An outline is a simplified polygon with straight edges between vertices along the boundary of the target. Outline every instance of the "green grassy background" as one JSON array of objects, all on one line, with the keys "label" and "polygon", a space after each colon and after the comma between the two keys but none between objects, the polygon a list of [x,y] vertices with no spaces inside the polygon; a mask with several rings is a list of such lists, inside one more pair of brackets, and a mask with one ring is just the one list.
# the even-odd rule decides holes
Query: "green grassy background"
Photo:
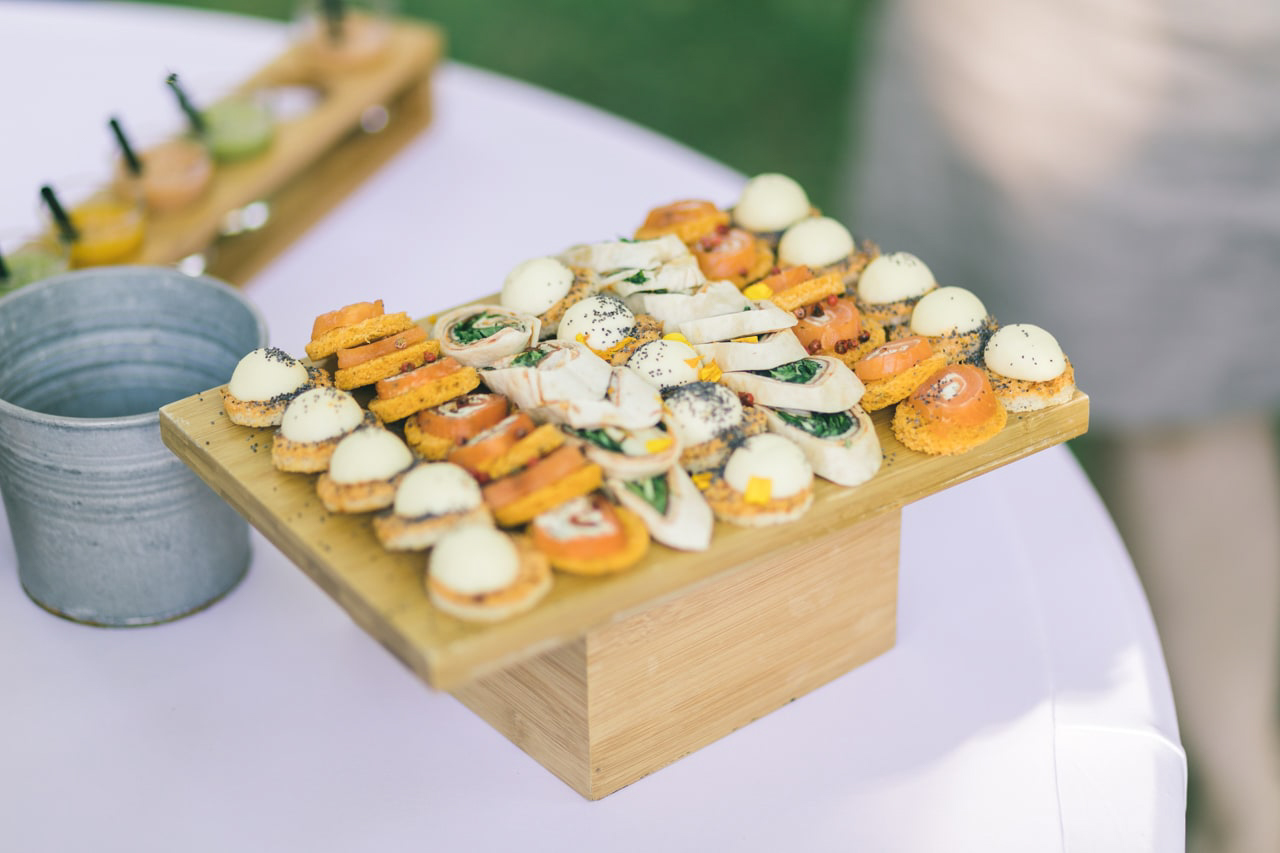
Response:
[{"label": "green grassy background", "polygon": [[[832,208],[837,164],[846,146],[845,124],[862,37],[875,0],[656,0],[644,3],[613,0],[399,0],[401,13],[438,22],[447,33],[451,58],[535,83],[603,108],[665,134],[747,174],[779,170],[800,180],[819,207]],[[295,0],[168,0],[171,4],[224,10],[280,19],[290,18]]]}]

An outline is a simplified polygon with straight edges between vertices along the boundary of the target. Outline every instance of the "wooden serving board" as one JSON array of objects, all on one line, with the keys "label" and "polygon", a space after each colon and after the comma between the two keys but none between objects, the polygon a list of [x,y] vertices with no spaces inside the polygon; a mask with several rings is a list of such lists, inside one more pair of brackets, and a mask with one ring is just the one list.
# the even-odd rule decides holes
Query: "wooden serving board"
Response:
[{"label": "wooden serving board", "polygon": [[869,482],[851,490],[818,479],[814,507],[797,523],[751,530],[717,522],[711,548],[705,552],[678,552],[656,544],[639,567],[613,577],[591,578],[557,575],[554,590],[531,612],[495,625],[469,624],[440,613],[429,603],[422,585],[425,563],[423,555],[389,552],[377,543],[368,517],[328,514],[314,492],[314,475],[284,474],[272,467],[270,453],[273,430],[236,427],[225,418],[218,388],[164,406],[160,411],[161,434],[166,444],[325,590],[365,629],[429,684],[449,691],[549,652],[586,635],[589,630],[618,623],[719,581],[771,554],[790,555],[806,541],[817,541],[896,511],[908,503],[1087,431],[1089,398],[1080,392],[1067,404],[1037,412],[1011,415],[1005,429],[994,439],[962,456],[929,457],[904,448],[889,430],[890,409],[873,415],[885,458],[881,471]]},{"label": "wooden serving board", "polygon": [[[314,110],[279,123],[270,149],[242,162],[217,165],[212,186],[200,201],[179,211],[149,215],[145,242],[131,263],[170,264],[195,254],[207,253],[209,273],[233,283],[243,283],[295,240],[430,123],[429,75],[443,55],[445,42],[441,29],[429,23],[398,21],[393,24],[386,52],[370,65],[338,70],[316,69],[300,46],[293,46],[236,87],[243,93],[274,87],[313,87],[320,95]],[[261,229],[222,237],[225,216],[259,200],[270,205],[270,221]],[[366,132],[361,123],[368,110],[385,110],[375,132]]]}]

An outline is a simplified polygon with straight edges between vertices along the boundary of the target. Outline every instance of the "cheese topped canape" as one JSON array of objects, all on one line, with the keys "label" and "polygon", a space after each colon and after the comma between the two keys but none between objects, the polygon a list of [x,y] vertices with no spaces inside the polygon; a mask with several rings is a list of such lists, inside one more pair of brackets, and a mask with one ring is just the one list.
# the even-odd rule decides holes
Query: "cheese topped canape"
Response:
[{"label": "cheese topped canape", "polygon": [[392,503],[400,477],[413,465],[414,457],[403,441],[393,433],[379,426],[366,426],[357,429],[343,437],[335,447],[327,470],[319,475],[316,485],[317,493],[325,507],[331,512],[358,513],[383,509]]},{"label": "cheese topped canape", "polygon": [[351,394],[331,387],[318,387],[304,392],[293,399],[286,408],[279,428],[273,437],[272,458],[274,466],[283,471],[311,473],[325,470],[339,441],[367,420],[368,416]]},{"label": "cheese topped canape", "polygon": [[995,329],[996,322],[976,295],[963,287],[947,286],[934,289],[922,296],[912,311],[908,326],[910,334],[927,337],[935,352],[942,353],[950,363],[979,363],[987,340]]},{"label": "cheese topped canape", "polygon": [[812,206],[805,190],[794,180],[786,175],[775,173],[763,173],[755,176],[748,180],[731,212],[733,224],[776,242],[787,228],[812,215]]},{"label": "cheese topped canape", "polygon": [[227,385],[222,391],[224,409],[230,421],[241,426],[258,427],[278,426],[289,402],[301,393],[312,388],[332,384],[328,372],[319,367],[308,368],[300,361],[274,346],[254,349],[239,360]]},{"label": "cheese topped canape", "polygon": [[769,433],[748,438],[731,453],[720,477],[715,478],[703,494],[718,519],[742,526],[760,526],[784,523],[797,519],[807,511],[813,502],[813,470],[803,451],[794,443],[780,435]]},{"label": "cheese topped canape", "polygon": [[808,266],[815,276],[837,273],[847,286],[853,286],[876,251],[872,245],[860,250],[852,235],[843,224],[829,217],[818,216],[803,219],[788,228],[783,234],[778,244],[778,263],[781,267]]},{"label": "cheese topped canape", "polygon": [[1041,327],[1030,324],[1014,324],[997,330],[987,343],[984,353],[987,372],[996,396],[1008,411],[1019,412],[1035,410],[1071,401],[1075,391],[1074,369],[1055,338]]},{"label": "cheese topped canape", "polygon": [[373,517],[373,528],[379,540],[386,548],[394,550],[421,550],[431,547],[447,532],[457,526],[468,523],[492,526],[492,518],[483,500],[478,482],[465,470],[446,461],[417,465],[402,477],[397,487],[390,510]]},{"label": "cheese topped canape", "polygon": [[503,306],[521,314],[537,317],[541,322],[540,338],[553,336],[566,309],[590,293],[593,288],[593,276],[586,270],[576,271],[558,259],[550,257],[538,257],[521,262],[509,272],[504,281],[499,301]]},{"label": "cheese topped canape", "polygon": [[444,612],[464,621],[495,622],[529,610],[541,600],[551,588],[552,578],[548,559],[525,539],[514,539],[487,525],[464,524],[449,530],[435,544],[429,557],[425,585],[430,602]]},{"label": "cheese topped canape", "polygon": [[572,305],[565,313],[557,332],[557,339],[563,342],[579,342],[606,361],[616,365],[625,364],[630,355],[640,346],[661,336],[660,323],[647,315],[637,315],[616,295],[598,292]]},{"label": "cheese topped canape", "polygon": [[662,393],[668,416],[669,427],[681,444],[680,465],[691,473],[713,469],[721,465],[733,446],[746,436],[766,432],[767,426],[763,413],[753,406],[744,407],[737,394],[722,384],[704,380],[675,387]]},{"label": "cheese topped canape", "polygon": [[891,337],[897,327],[904,326],[909,322],[912,310],[921,297],[938,286],[930,267],[914,255],[904,251],[880,255],[869,262],[858,279],[855,291],[856,302],[864,316],[884,326]]},{"label": "cheese topped canape", "polygon": [[659,339],[647,343],[636,349],[625,364],[660,390],[699,380],[702,370],[702,358],[692,346],[682,341],[670,339]]}]

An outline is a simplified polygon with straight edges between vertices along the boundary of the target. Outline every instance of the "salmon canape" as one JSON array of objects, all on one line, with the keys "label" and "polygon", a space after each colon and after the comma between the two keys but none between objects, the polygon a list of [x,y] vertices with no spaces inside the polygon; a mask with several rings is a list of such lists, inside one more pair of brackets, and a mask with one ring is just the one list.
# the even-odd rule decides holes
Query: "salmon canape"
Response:
[{"label": "salmon canape", "polygon": [[707,234],[728,225],[730,217],[728,213],[719,209],[712,201],[701,199],[685,199],[655,207],[649,211],[643,224],[636,230],[634,237],[638,240],[653,239],[668,235],[676,236],[683,243],[690,244]]},{"label": "salmon canape", "polygon": [[864,393],[859,405],[867,411],[877,411],[901,401],[946,364],[946,356],[934,353],[928,340],[920,336],[910,336],[886,342],[873,349],[853,365],[854,372],[864,384]]},{"label": "salmon canape", "polygon": [[304,349],[312,360],[319,360],[335,354],[339,349],[356,347],[406,330],[414,324],[407,313],[385,314],[382,300],[353,303],[336,310],[318,316],[314,321],[310,341]]},{"label": "salmon canape", "polygon": [[777,173],[764,173],[752,177],[745,185],[736,204],[730,211],[732,224],[748,231],[757,237],[765,240],[770,247],[776,249],[779,241],[786,229],[806,218],[819,215],[812,206],[805,190],[793,178]]},{"label": "salmon canape", "polygon": [[452,450],[507,417],[509,410],[509,400],[498,394],[475,392],[465,394],[434,407],[424,409],[408,417],[404,423],[405,439],[412,450],[425,459],[437,461],[445,459]]},{"label": "salmon canape", "polygon": [[598,492],[571,500],[538,515],[531,521],[529,530],[534,546],[546,555],[554,569],[577,575],[597,575],[614,573],[634,567],[648,551],[650,536],[643,522],[629,510],[614,506]]},{"label": "salmon canape", "polygon": [[306,391],[294,398],[286,408],[279,428],[272,438],[272,461],[277,469],[288,472],[313,473],[325,470],[339,441],[362,424],[370,422],[370,418],[349,393],[330,387],[321,387]]},{"label": "salmon canape", "polygon": [[463,524],[448,531],[435,543],[429,558],[424,581],[429,601],[442,612],[465,621],[490,623],[500,621],[531,609],[550,591],[553,581],[548,559],[523,537],[513,538],[487,525]]},{"label": "salmon canape", "polygon": [[839,276],[847,288],[853,288],[864,269],[880,251],[869,241],[859,248],[850,232],[843,224],[829,217],[817,216],[803,219],[788,228],[778,242],[777,262],[779,267],[808,266],[816,277],[833,273]]},{"label": "salmon canape", "polygon": [[432,546],[451,529],[466,524],[493,525],[492,517],[482,497],[479,485],[471,475],[458,466],[445,462],[435,462],[416,465],[400,479],[390,509],[373,517],[372,521],[375,534],[383,546],[391,550],[424,550]]},{"label": "salmon canape", "polygon": [[798,320],[791,330],[809,355],[832,355],[850,365],[867,352],[885,340],[885,331],[879,324],[864,320],[853,301],[845,296],[845,285],[841,275],[834,273],[814,277],[809,267],[803,265],[780,270],[744,290],[744,294],[757,299],[768,299],[782,309],[791,311]]},{"label": "salmon canape", "polygon": [[425,330],[415,324],[404,330],[364,345],[336,350],[337,368],[334,375],[335,386],[347,390],[374,384],[379,380],[420,366],[437,358],[440,351],[439,343],[428,338]]},{"label": "salmon canape", "polygon": [[701,272],[710,280],[729,281],[740,288],[765,276],[774,266],[775,256],[767,241],[743,229],[725,225],[697,239],[691,247]]},{"label": "salmon canape", "polygon": [[713,478],[703,495],[718,519],[737,525],[753,527],[780,524],[799,519],[813,503],[813,470],[801,448],[782,436],[769,433],[748,438],[730,454],[721,475]]},{"label": "salmon canape", "polygon": [[1074,370],[1057,341],[1048,331],[1031,324],[1012,324],[994,333],[986,345],[984,356],[988,376],[996,396],[1009,412],[1032,411],[1069,402],[1075,394]]},{"label": "salmon canape", "polygon": [[482,482],[500,478],[544,456],[565,442],[565,435],[555,426],[550,424],[536,425],[528,413],[519,411],[477,434],[449,453],[448,460],[466,470]]},{"label": "salmon canape", "polygon": [[464,366],[451,357],[445,357],[375,382],[376,398],[369,402],[368,407],[383,423],[401,420],[419,411],[436,406],[458,397],[476,388],[480,384],[479,376],[474,367]]},{"label": "salmon canape", "polygon": [[859,278],[854,289],[855,301],[863,316],[883,326],[889,338],[898,336],[898,329],[907,326],[916,303],[928,292],[937,288],[937,282],[930,268],[915,255],[905,252],[878,255],[868,263]]},{"label": "salmon canape", "polygon": [[245,355],[237,364],[227,385],[222,389],[223,405],[229,420],[238,425],[252,427],[264,427],[279,426],[287,404],[304,391],[333,384],[329,373],[322,368],[309,367],[278,348],[267,347],[256,349]]},{"label": "salmon canape", "polygon": [[895,435],[905,447],[931,455],[950,455],[962,453],[991,439],[1003,429],[1007,419],[1006,411],[995,395],[986,373],[973,365],[951,365],[939,369],[897,406],[891,425]]},{"label": "salmon canape", "polygon": [[943,354],[949,363],[981,364],[983,349],[997,326],[996,322],[976,295],[963,287],[947,286],[937,288],[925,294],[913,308],[907,330],[908,334],[926,336],[935,352]]},{"label": "salmon canape", "polygon": [[326,509],[336,513],[362,513],[383,509],[392,504],[401,477],[414,463],[413,455],[399,437],[380,426],[362,426],[342,438],[335,447],[326,471],[321,473],[316,484],[317,493]]},{"label": "salmon canape", "polygon": [[564,445],[545,456],[530,461],[525,467],[483,485],[482,493],[498,524],[505,527],[521,526],[538,515],[577,497],[590,493],[600,487],[603,477],[600,466],[587,460],[577,446]]},{"label": "salmon canape", "polygon": [[706,380],[675,387],[663,392],[663,400],[668,413],[668,427],[681,446],[679,463],[687,472],[696,473],[718,468],[728,456],[732,448],[746,437],[766,432],[767,424],[763,413],[754,406],[745,406],[737,394],[724,385]]}]

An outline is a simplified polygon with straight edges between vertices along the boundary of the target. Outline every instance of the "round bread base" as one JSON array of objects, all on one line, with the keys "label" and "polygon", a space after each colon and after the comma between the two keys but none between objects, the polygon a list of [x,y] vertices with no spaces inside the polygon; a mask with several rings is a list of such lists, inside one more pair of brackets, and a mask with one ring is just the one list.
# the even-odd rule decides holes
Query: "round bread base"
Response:
[{"label": "round bread base", "polygon": [[997,398],[1009,412],[1028,412],[1068,403],[1075,395],[1074,368],[1068,359],[1063,373],[1053,380],[1041,381],[1022,380],[1005,377],[988,368],[987,373],[993,390]]},{"label": "round bread base", "polygon": [[547,423],[539,426],[530,433],[517,441],[504,452],[480,467],[482,472],[491,479],[498,479],[511,473],[548,454],[566,442],[566,434],[553,424]]},{"label": "round bread base", "polygon": [[991,439],[1003,429],[1007,421],[1007,414],[1004,408],[998,404],[990,418],[980,424],[960,426],[939,422],[930,422],[923,419],[915,407],[904,401],[896,409],[891,424],[894,434],[902,444],[912,450],[931,455],[953,455],[965,452]]},{"label": "round bread base", "polygon": [[308,380],[294,390],[265,401],[241,400],[230,393],[228,386],[223,386],[221,390],[224,411],[231,422],[237,425],[256,428],[274,427],[279,426],[288,403],[297,396],[308,390],[319,387],[333,387],[333,381],[328,371],[319,367],[311,366],[306,368]]},{"label": "round bread base", "polygon": [[761,503],[747,502],[744,494],[735,490],[721,477],[716,476],[702,494],[717,518],[728,523],[745,527],[758,527],[784,524],[798,519],[806,513],[813,503],[814,495],[812,485],[793,495]]},{"label": "round bread base", "polygon": [[336,483],[327,471],[321,473],[316,483],[316,492],[328,512],[352,514],[377,511],[391,506],[394,501],[396,489],[403,476],[403,472],[388,480],[376,480],[353,483]]},{"label": "round bread base", "polygon": [[385,423],[401,420],[421,410],[442,404],[474,389],[480,384],[479,374],[474,367],[466,366],[427,385],[389,398],[375,398],[367,407]]},{"label": "round bread base", "polygon": [[409,518],[390,512],[373,516],[372,525],[376,536],[381,544],[389,550],[425,550],[433,546],[445,533],[462,524],[478,524],[493,526],[492,517],[487,507],[482,504],[470,510],[425,517]]},{"label": "round bread base", "polygon": [[516,579],[511,585],[488,593],[468,595],[455,592],[439,583],[427,571],[424,583],[430,602],[441,611],[462,621],[488,623],[501,621],[532,609],[551,589],[553,582],[552,573],[547,558],[520,536],[514,539],[520,557],[519,570]]},{"label": "round bread base", "polygon": [[634,567],[647,553],[650,542],[650,534],[643,521],[634,513],[627,509],[615,506],[614,510],[619,520],[625,539],[624,547],[615,554],[597,558],[577,558],[570,556],[559,556],[547,554],[553,568],[571,574],[589,576],[615,573]]},{"label": "round bread base", "polygon": [[308,343],[305,347],[306,354],[314,361],[336,354],[337,350],[363,345],[404,331],[414,324],[406,312],[394,314],[384,314],[347,326],[341,326],[330,330]]},{"label": "round bread base", "polygon": [[346,433],[316,442],[298,442],[287,438],[277,431],[273,437],[271,454],[273,465],[279,470],[292,473],[317,473],[327,470],[333,451]]},{"label": "round bread base", "polygon": [[596,286],[594,273],[589,269],[578,267],[573,267],[574,280],[565,296],[548,308],[539,318],[542,322],[540,334],[540,339],[554,338],[560,322],[568,308],[595,292]]},{"label": "round bread base", "polygon": [[894,376],[864,382],[865,391],[859,404],[867,411],[876,411],[902,401],[938,370],[946,366],[946,356],[936,353]]},{"label": "round bread base", "polygon": [[938,336],[925,336],[934,351],[945,355],[949,364],[966,364],[981,365],[983,361],[983,352],[987,342],[996,329],[996,323],[993,317],[987,316],[979,328],[969,332],[959,333],[955,332]]},{"label": "round bread base", "polygon": [[406,443],[414,452],[423,458],[432,461],[440,461],[445,460],[450,452],[457,446],[452,440],[423,432],[416,418],[410,418],[403,424]]},{"label": "round bread base", "polygon": [[350,368],[338,368],[333,376],[338,389],[349,390],[374,384],[378,381],[421,366],[426,362],[428,355],[433,358],[439,354],[439,343],[434,340],[424,340],[399,350],[374,358]]}]

